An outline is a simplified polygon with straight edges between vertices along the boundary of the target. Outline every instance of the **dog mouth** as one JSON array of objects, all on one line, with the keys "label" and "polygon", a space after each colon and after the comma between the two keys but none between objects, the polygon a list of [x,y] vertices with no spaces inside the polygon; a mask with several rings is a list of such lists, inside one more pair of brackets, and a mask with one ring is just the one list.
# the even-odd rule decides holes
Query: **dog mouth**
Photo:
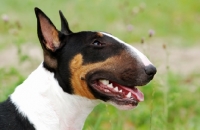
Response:
[{"label": "dog mouth", "polygon": [[93,89],[99,93],[101,95],[107,98],[108,100],[108,102],[110,102],[116,106],[119,107],[124,107],[121,109],[131,109],[137,106],[139,102],[144,101],[144,96],[142,92],[137,88],[135,86],[131,87],[124,86],[112,81],[105,79],[101,79],[93,81],[91,85]]}]

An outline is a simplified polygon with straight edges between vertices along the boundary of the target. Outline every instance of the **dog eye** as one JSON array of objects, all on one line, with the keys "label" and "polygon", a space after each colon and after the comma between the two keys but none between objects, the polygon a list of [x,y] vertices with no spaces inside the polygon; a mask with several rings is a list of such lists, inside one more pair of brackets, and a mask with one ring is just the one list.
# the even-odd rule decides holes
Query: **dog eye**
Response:
[{"label": "dog eye", "polygon": [[103,45],[100,41],[96,40],[92,43],[92,45],[97,46],[102,46]]}]

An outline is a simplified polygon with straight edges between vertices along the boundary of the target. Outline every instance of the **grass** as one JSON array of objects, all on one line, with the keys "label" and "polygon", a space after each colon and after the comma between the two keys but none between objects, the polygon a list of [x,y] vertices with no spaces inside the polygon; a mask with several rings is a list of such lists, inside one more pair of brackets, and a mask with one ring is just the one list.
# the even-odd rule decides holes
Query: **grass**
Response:
[{"label": "grass", "polygon": [[5,23],[2,20],[0,23],[0,29],[1,35],[6,42],[10,39],[10,33],[12,34],[17,38],[10,42],[16,42],[19,44],[25,43],[25,41],[29,41],[30,39],[34,42],[38,42],[37,37],[35,37],[36,29],[36,20],[33,9],[36,7],[43,9],[56,25],[59,29],[60,25],[59,20],[58,10],[62,10],[65,15],[69,20],[69,23],[73,31],[77,31],[89,29],[92,30],[101,30],[113,33],[129,43],[132,42],[140,42],[141,38],[148,36],[148,31],[151,29],[155,30],[157,36],[161,38],[165,38],[166,42],[179,41],[174,44],[187,45],[196,44],[199,38],[198,33],[200,29],[199,24],[199,8],[200,2],[196,0],[192,2],[189,2],[185,0],[176,0],[178,1],[169,0],[161,2],[159,1],[141,1],[137,0],[133,1],[125,0],[121,2],[117,2],[113,0],[110,1],[109,4],[104,0],[98,1],[94,1],[90,4],[86,4],[85,1],[80,0],[74,1],[69,0],[68,3],[64,0],[55,3],[54,1],[42,2],[38,0],[32,0],[21,2],[11,0],[6,1],[1,1],[0,15],[7,14],[10,19],[9,23],[5,27]]},{"label": "grass", "polygon": [[4,69],[6,68],[1,68],[0,71],[0,85],[1,83],[0,90],[0,99],[2,100],[7,99],[10,94],[14,91],[15,87],[22,83],[25,78],[19,73],[19,71],[14,68]]},{"label": "grass", "polygon": [[[102,30],[111,33],[129,43],[140,43],[141,39],[145,39],[144,46],[150,46],[154,44],[149,38],[149,30],[153,30],[155,33],[153,39],[162,39],[161,44],[165,44],[168,46],[180,46],[189,47],[197,45],[200,40],[199,35],[200,26],[199,25],[200,20],[199,16],[200,8],[200,1],[194,0],[195,1],[179,0],[175,1],[171,0],[161,1],[152,0],[154,1],[141,0],[129,1],[130,0],[118,1],[110,0],[109,2],[104,0],[87,2],[82,0],[73,1],[71,0],[60,0],[59,2],[51,1],[46,1],[32,0],[20,2],[12,0],[3,0],[0,5],[0,16],[6,15],[10,18],[8,21],[0,20],[0,52],[8,48],[12,45],[19,49],[17,54],[20,62],[19,66],[8,67],[4,66],[0,69],[0,101],[5,100],[14,90],[15,86],[23,82],[23,81],[27,76],[27,74],[21,74],[21,70],[20,65],[31,59],[27,55],[23,55],[22,45],[29,43],[40,46],[36,33],[36,20],[33,8],[38,7],[42,9],[50,18],[59,30],[60,28],[58,10],[62,10],[69,21],[72,31],[89,30]],[[171,71],[166,58],[166,68],[169,67],[165,74],[158,74],[152,82],[141,89],[145,95],[145,101],[139,104],[139,105],[135,110],[127,111],[118,110],[114,107],[103,103],[97,106],[87,119],[83,130],[101,130],[105,129],[114,130],[131,130],[135,129],[140,130],[194,130],[200,129],[199,120],[200,112],[199,107],[200,83],[198,80],[200,76],[199,71],[185,75],[175,73]],[[36,64],[32,64],[31,68],[35,68]],[[167,51],[164,47],[163,52]],[[166,52],[166,57],[169,55]],[[27,70],[31,72],[33,70]]]}]

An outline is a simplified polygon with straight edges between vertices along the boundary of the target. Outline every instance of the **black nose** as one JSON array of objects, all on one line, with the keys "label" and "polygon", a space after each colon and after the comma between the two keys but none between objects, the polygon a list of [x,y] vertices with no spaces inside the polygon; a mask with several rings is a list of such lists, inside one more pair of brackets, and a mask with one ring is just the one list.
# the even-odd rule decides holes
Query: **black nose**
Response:
[{"label": "black nose", "polygon": [[154,76],[156,74],[157,70],[153,65],[149,65],[145,67],[145,71],[147,75],[152,76]]}]

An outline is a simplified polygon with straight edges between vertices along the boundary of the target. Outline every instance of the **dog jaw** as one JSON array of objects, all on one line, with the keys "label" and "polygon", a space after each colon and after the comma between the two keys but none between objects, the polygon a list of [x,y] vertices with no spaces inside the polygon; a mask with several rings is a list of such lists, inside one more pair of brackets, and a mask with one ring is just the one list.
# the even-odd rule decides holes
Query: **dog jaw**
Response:
[{"label": "dog jaw", "polygon": [[[135,76],[132,75],[133,73],[130,68],[129,65],[131,65],[131,59],[127,59],[128,57],[126,52],[122,52],[121,54],[111,57],[104,61],[93,63],[83,64],[83,56],[80,54],[78,54],[72,59],[70,63],[71,73],[71,82],[74,92],[74,94],[89,98],[90,99],[99,99],[110,103],[117,107],[117,108],[127,110],[127,109],[131,109],[136,107],[138,103],[144,100],[143,94],[136,88],[133,86],[140,86],[145,84],[149,82],[150,80],[144,81],[140,83],[140,82],[136,79],[140,77],[136,74],[139,72],[135,72]],[[109,82],[114,82],[115,85],[112,91],[117,91],[116,89],[120,88],[121,85],[121,92],[123,86],[124,93],[122,97],[119,96],[119,94],[113,94],[107,89],[103,89],[101,90],[100,83],[94,83],[98,81],[101,81],[101,79],[106,80],[112,80]],[[127,66],[129,68],[128,71],[130,72],[126,72],[126,71]],[[103,73],[99,73],[99,71],[103,71]],[[135,83],[137,84],[132,83],[135,79]],[[122,58],[122,57],[126,57],[127,58]],[[120,91],[119,89],[118,92]],[[104,92],[101,91],[106,91]],[[126,97],[123,96],[128,96]]]},{"label": "dog jaw", "polygon": [[[101,32],[97,32],[97,35],[101,38],[106,38],[108,37],[117,41],[112,44],[121,44],[122,48],[117,54],[112,55],[106,59],[101,61],[93,62],[88,60],[84,61],[87,57],[80,53],[74,56],[70,62],[71,82],[74,93],[75,94],[92,99],[99,99],[104,101],[109,102],[115,106],[120,109],[131,109],[136,107],[139,102],[144,100],[144,95],[134,86],[142,86],[148,83],[154,76],[147,76],[144,68],[152,64],[141,52],[117,38],[109,34]],[[128,93],[121,94],[122,96],[120,97],[120,94],[114,94],[110,91],[113,91],[101,86],[100,80],[107,80],[111,82],[115,82],[115,86],[125,86],[123,87]],[[131,98],[126,99],[125,95]],[[100,55],[104,58],[104,53]],[[112,89],[115,91],[114,89],[119,89],[116,87]]]}]

